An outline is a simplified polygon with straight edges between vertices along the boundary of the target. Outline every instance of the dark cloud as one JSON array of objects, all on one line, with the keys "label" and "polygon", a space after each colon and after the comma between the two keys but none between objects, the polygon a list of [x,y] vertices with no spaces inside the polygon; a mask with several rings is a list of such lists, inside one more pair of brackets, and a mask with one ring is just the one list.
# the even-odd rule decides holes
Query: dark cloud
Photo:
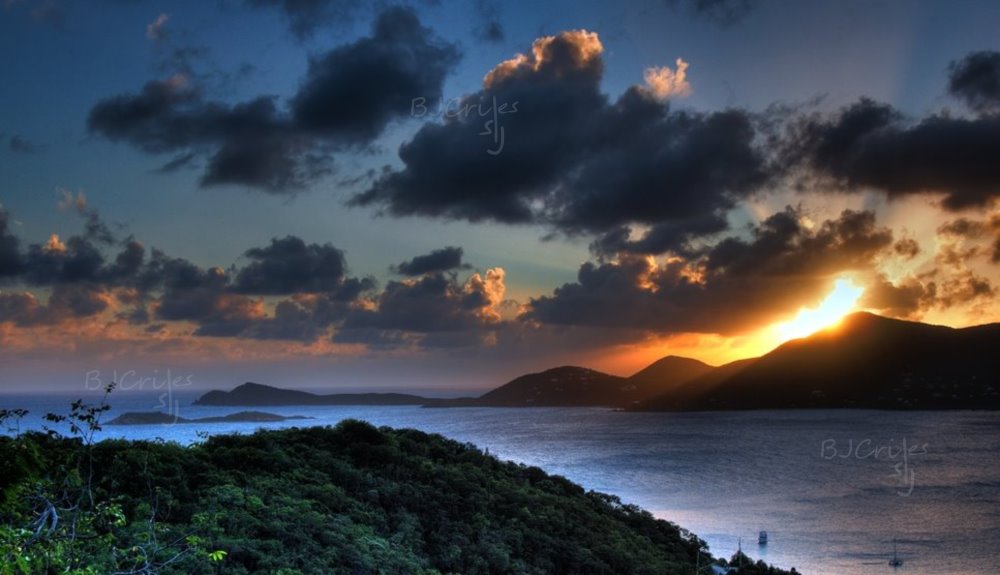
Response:
[{"label": "dark cloud", "polygon": [[768,180],[764,156],[754,146],[755,132],[747,113],[730,111],[708,114],[672,113],[638,90],[632,89],[616,104],[594,137],[594,151],[560,186],[552,201],[553,212],[550,216],[560,228],[568,230],[599,231],[627,223],[636,223],[661,226],[647,235],[648,244],[662,252],[695,235],[718,232],[726,211]]},{"label": "dark cloud", "polygon": [[835,277],[846,272],[869,269],[877,255],[892,245],[892,232],[876,225],[873,212],[844,211],[838,218],[811,229],[803,224],[802,214],[790,207],[753,228],[749,239],[727,237],[696,260],[670,259],[660,265],[646,257],[623,255],[616,260],[599,264],[587,263],[580,268],[577,281],[557,288],[554,293],[531,301],[526,317],[548,324],[623,328],[670,332],[684,331],[729,334],[740,333],[773,322],[807,304],[814,303],[828,291]]},{"label": "dark cloud", "polygon": [[377,310],[358,310],[347,317],[344,329],[372,328],[419,332],[452,331],[472,328],[492,319],[485,311],[494,303],[486,285],[460,284],[455,278],[440,273],[426,275],[416,280],[388,283],[377,299]]},{"label": "dark cloud", "polygon": [[940,116],[930,116],[916,123],[907,122],[902,115],[888,106],[865,99],[842,110],[831,120],[809,120],[802,130],[802,135],[790,143],[794,148],[805,153],[806,164],[820,174],[830,177],[844,189],[851,191],[874,188],[894,197],[931,192],[945,194],[943,207],[954,210],[990,204],[1000,193],[1000,164],[994,160],[1000,156],[1000,116],[969,119]]},{"label": "dark cloud", "polygon": [[212,150],[201,183],[206,186],[218,184],[241,184],[277,193],[298,189],[329,170],[327,166],[310,163],[306,157],[312,146],[308,139],[297,133],[276,108],[274,98],[264,97],[233,106],[204,101],[184,76],[174,76],[167,80],[149,82],[138,95],[119,96],[102,101],[93,107],[88,118],[88,129],[113,141],[125,141],[148,153],[174,152],[187,163],[195,152],[203,153]]},{"label": "dark cloud", "polygon": [[[978,240],[982,238],[989,240],[990,244],[987,248],[989,259],[992,263],[1000,263],[1000,215],[995,215],[987,220],[975,220],[967,218],[959,218],[942,224],[938,229],[938,234],[947,239],[955,239]],[[945,253],[961,263],[970,257],[977,255],[982,252],[976,244],[963,253],[959,253],[953,249]],[[955,248],[953,246],[946,244],[944,249]]]},{"label": "dark cloud", "polygon": [[937,304],[944,308],[966,304],[980,300],[990,300],[996,295],[997,289],[988,278],[981,276],[970,270],[966,270],[960,273],[954,274],[941,282],[941,289],[939,290]]},{"label": "dark cloud", "polygon": [[[347,315],[343,324],[334,335],[334,341],[341,343],[365,343],[377,347],[394,347],[406,344],[427,347],[474,345],[478,338],[470,335],[502,326],[499,310],[505,289],[503,270],[494,269],[482,274],[473,274],[465,283],[460,283],[455,276],[441,273],[427,274],[417,279],[390,282],[378,296],[373,307],[356,309]],[[464,333],[465,337],[454,338],[440,335],[444,332]]]},{"label": "dark cloud", "polygon": [[[422,215],[478,221],[491,220],[507,223],[527,223],[539,217],[532,204],[550,195],[560,176],[577,165],[587,144],[586,132],[591,121],[608,105],[599,88],[603,65],[599,56],[600,45],[595,34],[574,32],[536,41],[536,56],[522,65],[512,61],[502,64],[487,76],[485,88],[449,109],[443,123],[429,122],[399,150],[404,169],[383,173],[370,189],[354,198],[354,205],[380,205],[394,215]],[[494,97],[498,108],[506,107],[501,119],[506,144],[497,156],[486,152],[494,142],[480,135],[484,130],[484,113],[492,114]]]},{"label": "dark cloud", "polygon": [[109,308],[109,295],[102,286],[81,284],[57,286],[50,295],[47,304],[47,314],[51,316],[48,321],[52,323],[58,323],[65,318],[79,318],[97,315]]},{"label": "dark cloud", "polygon": [[21,273],[23,265],[22,256],[20,252],[20,241],[10,230],[10,220],[8,212],[0,206],[0,281],[17,275]]},{"label": "dark cloud", "polygon": [[906,259],[911,259],[917,256],[920,252],[920,246],[918,242],[911,238],[904,238],[896,242],[893,247],[893,251],[898,255]]},{"label": "dark cloud", "polygon": [[301,40],[313,36],[317,29],[331,24],[348,22],[355,18],[360,9],[365,5],[359,0],[245,0],[245,4],[254,7],[279,9],[287,20],[291,32]]},{"label": "dark cloud", "polygon": [[902,278],[893,283],[882,273],[876,274],[868,281],[860,305],[865,308],[892,316],[918,319],[925,313],[935,308],[945,310],[953,307],[980,304],[992,300],[998,291],[989,278],[981,276],[969,266],[971,260],[987,253],[979,244],[962,244],[963,240],[976,240],[995,231],[1000,238],[1000,217],[990,221],[979,221],[959,218],[939,226],[938,230],[941,244],[935,258],[940,267]]},{"label": "dark cloud", "polygon": [[684,255],[691,255],[697,251],[693,244],[696,240],[726,231],[730,226],[722,214],[715,213],[687,220],[666,221],[655,224],[639,237],[634,240],[631,236],[631,229],[626,226],[616,228],[602,235],[591,244],[591,251],[596,255],[602,257],[613,256],[620,253],[645,254],[658,254],[670,251]]},{"label": "dark cloud", "polygon": [[218,335],[224,335],[263,340],[278,340],[312,342],[316,340],[326,332],[330,323],[317,316],[316,311],[293,300],[283,300],[276,305],[272,317],[249,321],[237,322],[239,329],[234,333],[225,333],[225,329]]},{"label": "dark cloud", "polygon": [[53,288],[46,303],[40,303],[33,294],[27,292],[13,293],[0,292],[0,323],[9,322],[22,327],[41,325],[54,325],[70,320],[95,316],[109,307],[110,295],[99,286],[86,284],[60,285]]},{"label": "dark cloud", "polygon": [[[247,256],[253,261],[232,276],[220,268],[203,269],[189,262],[155,252],[150,263],[143,271],[143,288],[149,290],[157,288],[163,290],[156,302],[156,318],[165,321],[188,321],[196,324],[195,336],[314,341],[347,315],[360,301],[361,297],[376,288],[372,280],[347,277],[342,253],[329,245],[306,244],[298,237],[274,239],[268,247],[247,250]],[[290,295],[286,299],[276,302],[273,313],[268,315],[264,300],[248,297],[247,293],[265,295]]]},{"label": "dark cloud", "polygon": [[32,294],[25,292],[18,293],[0,292],[0,324],[5,323],[12,323],[19,326],[35,325],[39,316],[39,311],[40,305],[37,300]]},{"label": "dark cloud", "polygon": [[229,279],[225,271],[218,267],[203,269],[185,260],[170,258],[155,252],[150,267],[146,272],[154,281],[162,284],[163,289],[154,306],[156,319],[164,321],[187,321],[197,324],[193,335],[213,337],[236,337],[251,327],[254,321],[266,319],[263,302],[241,294],[235,294],[228,291]]},{"label": "dark cloud", "polygon": [[116,96],[97,102],[88,115],[88,130],[114,141],[126,142],[150,154],[172,153],[174,158],[160,169],[168,172],[204,156],[207,163],[200,181],[203,186],[231,184],[248,186],[273,193],[291,193],[331,173],[332,152],[344,146],[369,144],[393,119],[408,116],[413,97],[439,98],[445,76],[458,60],[457,48],[440,40],[419,22],[412,9],[390,8],[379,15],[373,26],[372,36],[342,46],[312,60],[306,79],[291,100],[291,112],[280,111],[274,96],[261,96],[235,105],[206,100],[187,72],[147,83],[140,93]]},{"label": "dark cloud", "polygon": [[105,258],[97,246],[85,237],[79,236],[70,237],[64,244],[54,236],[47,244],[34,244],[29,246],[25,260],[25,277],[29,283],[40,286],[92,281],[99,281]]},{"label": "dark cloud", "polygon": [[500,19],[500,4],[494,0],[476,0],[474,4],[475,13],[478,23],[473,30],[474,35],[479,39],[488,42],[503,42],[505,35],[504,29]]},{"label": "dark cloud", "polygon": [[982,51],[968,54],[963,59],[953,62],[949,68],[949,81],[948,88],[950,93],[961,100],[972,109],[980,113],[990,114],[1000,112],[1000,52],[992,51]]},{"label": "dark cloud", "polygon": [[24,154],[34,154],[42,151],[43,147],[29,140],[23,136],[18,134],[8,137],[8,149],[13,152]]},{"label": "dark cloud", "polygon": [[205,137],[209,129],[205,124],[219,124],[220,122],[207,122],[225,109],[214,109],[212,116],[202,109],[199,95],[188,83],[188,79],[181,74],[165,80],[155,80],[147,83],[138,95],[122,95],[102,100],[90,110],[87,122],[88,129],[115,141],[126,141],[147,152],[164,152],[189,145]]},{"label": "dark cloud", "polygon": [[918,319],[925,311],[933,306],[937,295],[937,285],[933,282],[925,282],[924,278],[913,276],[906,277],[895,283],[891,282],[884,274],[877,274],[873,280],[869,281],[859,302],[860,307],[893,317]]},{"label": "dark cloud", "polygon": [[306,79],[291,102],[295,122],[305,130],[354,143],[368,143],[382,132],[390,120],[410,115],[413,98],[424,97],[432,101],[440,100],[444,79],[460,58],[456,46],[437,40],[432,31],[421,25],[412,9],[397,7],[388,9],[379,15],[373,27],[372,36],[334,49],[322,56],[311,60]]},{"label": "dark cloud", "polygon": [[[656,227],[640,248],[660,252],[679,248],[695,236],[725,229],[725,212],[770,179],[771,170],[756,143],[753,117],[739,109],[715,113],[674,112],[645,88],[633,87],[613,103],[601,92],[602,48],[596,34],[576,30],[537,40],[531,53],[500,64],[486,76],[482,90],[465,98],[446,113],[443,122],[430,122],[399,149],[404,168],[384,171],[366,191],[354,197],[353,205],[376,205],[394,216],[417,215],[466,220],[545,224],[567,234],[610,232],[605,244],[623,236],[622,229],[639,224]],[[495,145],[491,139],[483,139],[484,119],[491,122],[495,103],[503,131],[505,144],[496,156],[486,152]]]},{"label": "dark cloud", "polygon": [[668,0],[668,3],[676,7],[680,6],[689,10],[697,17],[702,18],[723,27],[728,27],[741,21],[754,10],[759,3],[759,0]]},{"label": "dark cloud", "polygon": [[391,268],[393,272],[411,277],[469,267],[467,264],[463,264],[462,260],[464,253],[463,248],[449,246],[423,255],[417,256],[407,261],[399,263]]},{"label": "dark cloud", "polygon": [[191,165],[197,159],[197,154],[191,152],[179,154],[155,170],[160,173],[170,173]]},{"label": "dark cloud", "polygon": [[988,220],[975,220],[964,217],[949,221],[938,227],[937,232],[942,235],[960,237],[970,239],[975,239],[991,232],[995,232],[1000,234],[1000,215],[997,215]]},{"label": "dark cloud", "polygon": [[310,146],[303,140],[293,136],[287,138],[277,135],[260,134],[247,140],[237,140],[227,141],[210,157],[205,171],[200,181],[203,186],[234,184],[257,188],[273,193],[285,193],[302,189],[308,184],[332,172],[330,160],[327,156],[306,153]]},{"label": "dark cloud", "polygon": [[[31,244],[22,254],[14,253],[19,263],[14,281],[29,286],[52,287],[46,306],[33,304],[22,298],[18,299],[21,309],[34,311],[20,313],[15,320],[22,324],[57,323],[66,319],[96,315],[109,308],[112,290],[124,290],[118,298],[123,304],[132,305],[132,310],[118,314],[131,323],[141,323],[151,320],[147,304],[155,292],[160,294],[156,301],[156,315],[162,319],[216,322],[248,317],[247,312],[253,309],[253,302],[242,296],[227,293],[228,283],[225,272],[218,268],[205,270],[183,259],[170,257],[155,249],[147,260],[144,246],[133,239],[118,241],[112,237],[103,238],[108,242],[95,242],[93,238],[110,233],[94,212],[83,207],[87,220],[84,234],[72,236],[63,242],[54,234],[46,244]],[[122,246],[111,261],[104,254],[104,246]]]},{"label": "dark cloud", "polygon": [[974,238],[979,237],[986,229],[986,223],[982,221],[978,221],[965,218],[959,218],[945,223],[939,226],[937,230],[939,234],[963,237]]},{"label": "dark cloud", "polygon": [[[113,265],[107,265],[102,247],[118,244],[117,240],[96,212],[86,207],[85,203],[76,203],[76,210],[84,219],[84,234],[71,236],[64,242],[55,234],[44,244],[32,244],[22,251],[20,241],[9,229],[9,214],[0,208],[0,278],[36,286],[52,286],[85,282],[103,284],[118,281],[126,271],[121,267],[129,264],[126,252],[119,254]],[[132,249],[126,244],[125,251]]]},{"label": "dark cloud", "polygon": [[[149,253],[135,238],[107,238],[107,243],[94,240],[108,230],[96,213],[87,207],[81,196],[66,195],[67,200],[86,218],[85,232],[62,241],[56,235],[44,244],[32,244],[22,251],[18,238],[7,229],[8,213],[0,209],[0,277],[8,283],[51,289],[47,304],[39,303],[32,294],[4,294],[0,322],[13,322],[19,325],[53,324],[73,318],[94,316],[108,310],[114,301],[122,307],[115,310],[115,317],[132,325],[145,325],[152,321],[191,322],[196,336],[313,341],[329,334],[331,327],[342,322],[356,308],[367,306],[377,286],[372,278],[349,277],[343,252],[329,244],[309,244],[294,236],[273,239],[268,246],[249,249],[244,254],[249,261],[244,266],[227,271],[219,267],[203,267],[153,248]],[[266,299],[251,296],[288,296],[276,302],[270,314]]]},{"label": "dark cloud", "polygon": [[344,283],[346,272],[346,264],[343,252],[330,245],[307,244],[299,238],[291,236],[279,239],[275,237],[267,247],[250,249],[244,254],[251,262],[241,269],[236,277],[234,289],[242,293],[277,295],[305,292],[332,292],[338,290]]}]

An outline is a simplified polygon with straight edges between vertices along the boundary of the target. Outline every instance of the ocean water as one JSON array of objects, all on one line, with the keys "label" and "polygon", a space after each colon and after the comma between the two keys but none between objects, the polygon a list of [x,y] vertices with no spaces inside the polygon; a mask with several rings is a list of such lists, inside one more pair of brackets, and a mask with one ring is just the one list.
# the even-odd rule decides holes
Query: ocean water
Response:
[{"label": "ocean water", "polygon": [[[481,446],[497,457],[535,465],[598,491],[615,494],[695,533],[708,542],[714,554],[729,557],[740,545],[748,556],[813,575],[852,575],[886,573],[965,575],[996,572],[1000,556],[1000,412],[777,411],[702,413],[626,413],[594,408],[480,408],[364,407],[285,407],[259,408],[272,413],[312,416],[313,420],[266,424],[194,424],[106,427],[99,437],[156,438],[186,443],[200,440],[199,434],[251,432],[255,429],[334,424],[344,418],[359,418],[377,425],[417,428]],[[124,411],[172,409],[185,419],[226,414],[245,409],[191,406],[192,395],[164,397],[123,393],[114,398],[106,420]],[[45,411],[67,412],[68,396],[0,396],[0,407],[25,407],[31,411],[21,428],[40,428]],[[888,566],[895,541],[904,564],[899,570]],[[766,548],[756,545],[759,530],[768,530],[770,540]]]}]

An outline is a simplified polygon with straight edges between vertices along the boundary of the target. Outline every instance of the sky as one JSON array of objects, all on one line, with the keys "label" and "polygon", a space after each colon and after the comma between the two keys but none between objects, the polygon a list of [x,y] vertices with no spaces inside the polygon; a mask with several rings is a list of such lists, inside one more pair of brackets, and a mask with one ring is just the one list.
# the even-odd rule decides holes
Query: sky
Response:
[{"label": "sky", "polygon": [[179,378],[201,388],[230,387],[249,380],[291,387],[455,392],[487,389],[526,372],[570,363],[626,375],[665,355],[685,355],[716,365],[761,354],[853,310],[959,327],[999,321],[1000,235],[1000,5],[995,2],[872,1],[672,0],[616,3],[560,2],[285,0],[145,1],[2,0],[0,9],[0,390],[76,389],[93,380]]}]

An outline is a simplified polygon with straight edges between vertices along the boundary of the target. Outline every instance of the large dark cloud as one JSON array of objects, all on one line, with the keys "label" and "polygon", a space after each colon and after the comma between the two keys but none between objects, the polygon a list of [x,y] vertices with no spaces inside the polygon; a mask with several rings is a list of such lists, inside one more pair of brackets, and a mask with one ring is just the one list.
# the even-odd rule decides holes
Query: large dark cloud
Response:
[{"label": "large dark cloud", "polygon": [[[608,105],[598,88],[604,66],[599,56],[600,45],[595,34],[574,32],[536,41],[536,53],[527,64],[515,59],[499,66],[487,76],[485,88],[446,110],[444,123],[430,122],[399,150],[405,168],[384,173],[368,190],[354,199],[354,204],[383,206],[393,215],[419,215],[519,223],[534,221],[538,216],[531,204],[549,195],[561,175],[575,167],[586,147],[590,122]],[[506,142],[499,155],[487,154],[488,149],[498,149],[491,138],[480,136],[492,115],[494,98]]]},{"label": "large dark cloud", "polygon": [[[769,180],[770,171],[763,153],[757,146],[752,116],[738,109],[714,113],[674,112],[645,88],[633,87],[612,103],[600,90],[603,68],[602,47],[596,34],[576,30],[536,40],[531,53],[502,63],[487,75],[482,89],[448,110],[442,122],[430,122],[399,149],[404,168],[383,172],[367,190],[353,198],[354,205],[375,205],[396,216],[411,215],[509,223],[542,223],[568,234],[615,231],[634,224],[665,225],[651,236],[645,247],[662,253],[703,232],[723,230],[726,210]],[[497,135],[502,130],[504,146],[483,134],[484,130]],[[496,105],[499,126],[491,123]]]},{"label": "large dark cloud", "polygon": [[794,149],[805,154],[805,165],[818,173],[830,177],[849,192],[872,187],[894,197],[932,192],[944,194],[944,208],[957,209],[987,205],[1000,195],[1000,164],[995,159],[1000,156],[1000,115],[971,119],[943,116],[930,116],[913,124],[889,106],[864,99],[840,111],[832,119],[814,119],[806,122],[799,137],[789,143]]},{"label": "large dark cloud", "polygon": [[339,289],[345,280],[346,264],[343,252],[331,245],[307,244],[299,238],[291,236],[279,239],[275,237],[267,247],[250,249],[244,254],[251,262],[241,269],[235,279],[235,289],[242,293],[265,294],[287,294],[303,292],[330,292]]},{"label": "large dark cloud", "polygon": [[962,59],[952,63],[949,69],[949,89],[950,93],[963,101],[972,109],[978,112],[987,114],[1000,112],[1000,52],[994,51],[982,51],[969,54]]},{"label": "large dark cloud", "polygon": [[[334,334],[334,341],[342,343],[366,343],[379,347],[395,347],[405,345],[420,345],[424,347],[471,345],[479,341],[475,334],[501,326],[501,320],[498,308],[502,301],[505,287],[503,270],[493,269],[482,274],[476,273],[463,283],[454,276],[442,273],[428,273],[417,279],[389,282],[370,308],[357,308],[349,313],[340,329]],[[453,337],[441,336],[446,332],[460,332],[467,335]]]},{"label": "large dark cloud", "polygon": [[550,324],[625,328],[665,332],[741,333],[772,322],[806,304],[815,303],[830,289],[833,279],[840,274],[869,269],[877,255],[892,246],[892,232],[876,225],[873,212],[844,211],[838,218],[811,229],[804,224],[802,214],[789,208],[770,217],[754,228],[749,239],[730,237],[716,244],[702,257],[695,260],[670,259],[660,265],[648,258],[628,255],[601,264],[587,263],[580,268],[577,281],[557,288],[552,295],[531,300],[527,318]]},{"label": "large dark cloud", "polygon": [[438,39],[431,30],[421,25],[412,9],[390,8],[378,15],[371,36],[336,48],[311,60],[308,75],[291,101],[291,112],[280,110],[275,96],[260,96],[235,105],[207,100],[188,74],[177,74],[166,80],[149,81],[140,93],[116,96],[97,102],[88,115],[88,130],[114,141],[126,142],[143,151],[155,154],[173,154],[164,171],[190,164],[197,156],[207,163],[201,178],[201,185],[239,184],[275,193],[295,191],[331,172],[331,152],[344,146],[368,144],[381,133],[391,120],[409,115],[411,99],[418,97],[439,98],[446,73],[456,64],[459,56],[457,48]]},{"label": "large dark cloud", "polygon": [[207,155],[207,166],[201,178],[202,185],[239,184],[260,188],[277,193],[297,189],[329,170],[327,162],[310,162],[311,142],[297,131],[277,109],[274,97],[262,97],[233,106],[204,100],[184,76],[174,76],[167,80],[149,82],[139,94],[117,96],[100,102],[92,108],[88,117],[88,129],[113,141],[124,141],[148,153],[173,153],[183,156],[195,153]]},{"label": "large dark cloud", "polygon": [[54,237],[48,244],[42,245],[36,244],[29,246],[25,260],[24,271],[28,281],[35,285],[50,285],[99,280],[104,266],[104,256],[95,245],[83,236],[72,236],[63,244]]},{"label": "large dark cloud", "polygon": [[392,271],[401,275],[411,276],[418,276],[430,273],[437,273],[467,267],[462,261],[464,253],[463,248],[450,246],[415,257],[392,267]]},{"label": "large dark cloud", "polygon": [[477,293],[464,293],[461,286],[443,274],[432,274],[411,282],[389,282],[378,298],[378,310],[360,310],[348,317],[345,328],[349,329],[363,327],[423,332],[436,331],[450,331],[468,328],[479,321],[478,317],[470,313],[480,308],[483,304]]},{"label": "large dark cloud", "polygon": [[[676,111],[645,87],[632,87],[613,102],[599,90],[603,71],[602,48],[596,35],[578,31],[537,39],[531,51],[499,65],[487,75],[482,89],[449,109],[440,122],[430,122],[400,148],[401,169],[386,168],[367,189],[353,197],[352,205],[376,206],[388,215],[541,224],[568,235],[586,234],[596,236],[591,248],[603,258],[619,253],[692,255],[728,229],[728,212],[755,193],[766,193],[790,176],[802,178],[809,188],[857,192],[873,189],[894,197],[931,193],[944,195],[944,207],[954,210],[991,204],[1000,190],[1000,116],[955,117],[944,114],[911,121],[892,107],[864,99],[831,115],[808,115],[800,109],[756,115],[738,109],[715,112]],[[492,124],[494,102],[509,113],[496,115],[505,142],[497,155]],[[708,2],[706,10],[730,4]],[[969,66],[954,67],[954,78]],[[790,128],[782,134],[775,126]]]},{"label": "large dark cloud", "polygon": [[415,13],[409,9],[397,7],[383,11],[373,26],[372,36],[332,50],[322,56],[311,60],[307,77],[291,102],[294,122],[304,130],[354,143],[371,141],[381,133],[390,120],[410,115],[412,99],[422,97],[432,101],[440,100],[444,79],[460,58],[455,46],[436,40],[432,31],[421,25]]}]

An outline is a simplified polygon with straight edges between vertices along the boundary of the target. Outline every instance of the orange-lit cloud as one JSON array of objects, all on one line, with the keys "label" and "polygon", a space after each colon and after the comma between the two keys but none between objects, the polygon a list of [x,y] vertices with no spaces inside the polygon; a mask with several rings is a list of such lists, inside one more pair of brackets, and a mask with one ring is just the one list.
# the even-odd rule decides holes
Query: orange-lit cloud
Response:
[{"label": "orange-lit cloud", "polygon": [[686,97],[691,95],[692,89],[686,77],[686,73],[689,64],[679,57],[676,61],[676,68],[672,69],[668,66],[646,68],[644,75],[644,79],[647,88],[655,98],[661,101],[676,97]]},{"label": "orange-lit cloud", "polygon": [[557,78],[570,70],[579,70],[601,66],[600,56],[604,50],[597,33],[581,30],[574,30],[561,33],[555,36],[546,36],[536,39],[533,44],[530,55],[520,54],[495,66],[484,78],[484,86],[492,87],[510,78],[531,73],[550,73]]},{"label": "orange-lit cloud", "polygon": [[67,249],[65,244],[60,239],[58,234],[54,233],[50,235],[49,239],[43,248],[46,252],[58,254],[61,253],[65,253]]}]

